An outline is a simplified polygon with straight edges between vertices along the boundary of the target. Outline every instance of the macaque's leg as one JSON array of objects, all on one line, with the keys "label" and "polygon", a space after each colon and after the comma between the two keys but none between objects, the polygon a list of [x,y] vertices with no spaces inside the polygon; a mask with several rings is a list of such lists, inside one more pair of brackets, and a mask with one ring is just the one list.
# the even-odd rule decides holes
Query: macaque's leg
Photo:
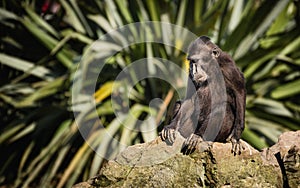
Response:
[{"label": "macaque's leg", "polygon": [[176,136],[176,131],[179,129],[180,123],[179,123],[181,114],[179,114],[179,112],[181,105],[181,101],[177,101],[173,109],[172,120],[170,124],[164,127],[164,128],[160,134],[161,137],[163,141],[165,140],[169,140],[172,144],[175,140]]}]

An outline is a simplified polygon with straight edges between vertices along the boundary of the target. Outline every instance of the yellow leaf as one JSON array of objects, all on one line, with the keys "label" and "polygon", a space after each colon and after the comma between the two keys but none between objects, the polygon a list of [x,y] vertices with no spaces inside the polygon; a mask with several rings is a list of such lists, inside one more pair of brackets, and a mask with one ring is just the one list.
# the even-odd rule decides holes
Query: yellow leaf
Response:
[{"label": "yellow leaf", "polygon": [[189,60],[188,60],[185,58],[183,66],[186,73],[189,73]]},{"label": "yellow leaf", "polygon": [[96,103],[98,103],[102,101],[107,97],[111,95],[113,86],[115,85],[113,84],[119,84],[114,81],[111,81],[107,82],[95,92],[94,96]]}]

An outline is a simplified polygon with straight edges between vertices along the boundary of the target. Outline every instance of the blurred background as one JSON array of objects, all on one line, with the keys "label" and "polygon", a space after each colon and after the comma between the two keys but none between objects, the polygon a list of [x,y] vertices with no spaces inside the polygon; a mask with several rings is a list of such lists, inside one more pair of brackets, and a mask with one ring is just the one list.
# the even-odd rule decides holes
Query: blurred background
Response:
[{"label": "blurred background", "polygon": [[[300,0],[284,0],[280,1],[256,0],[251,1],[241,0],[153,0],[149,1],[131,0],[14,0],[0,0],[0,19],[0,136],[0,187],[69,187],[77,182],[83,181],[97,174],[106,160],[94,152],[84,140],[78,130],[72,108],[72,94],[71,89],[74,79],[74,74],[85,53],[92,43],[109,31],[130,23],[149,21],[164,21],[181,26],[198,35],[207,35],[225,51],[229,53],[243,72],[247,81],[246,129],[241,137],[259,150],[275,143],[282,132],[300,129]],[[186,70],[185,53],[164,45],[155,43],[143,43],[132,45],[108,60],[103,60],[105,67],[96,84],[96,89],[92,95],[95,98],[97,113],[86,113],[80,121],[90,122],[91,128],[100,124],[111,130],[114,138],[129,145],[151,141],[168,121],[167,109],[163,107],[155,109],[149,107],[149,100],[160,97],[170,109],[179,96],[170,85],[157,79],[147,79],[137,84],[130,99],[131,112],[139,119],[144,119],[151,113],[156,115],[157,130],[154,135],[136,132],[128,132],[120,121],[117,121],[112,106],[111,88],[114,80],[126,65],[141,58],[158,57],[170,60]],[[109,138],[102,135],[103,131],[96,129],[89,134],[89,142],[96,146],[105,155],[109,148],[117,152],[121,149],[114,146]],[[136,123],[124,114],[126,125],[134,127]],[[183,42],[179,34],[174,40],[177,45]],[[96,58],[97,53],[91,53],[88,58]],[[103,47],[98,51],[110,50]],[[155,31],[161,34],[159,28]]]}]

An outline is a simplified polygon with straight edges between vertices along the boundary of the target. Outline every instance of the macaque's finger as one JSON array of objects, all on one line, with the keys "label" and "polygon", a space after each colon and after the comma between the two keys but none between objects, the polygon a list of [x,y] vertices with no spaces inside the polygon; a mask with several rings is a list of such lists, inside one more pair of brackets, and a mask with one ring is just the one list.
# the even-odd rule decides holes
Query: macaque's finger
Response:
[{"label": "macaque's finger", "polygon": [[162,140],[164,141],[165,139],[165,129],[163,129],[160,135]]},{"label": "macaque's finger", "polygon": [[193,143],[190,143],[187,147],[186,155],[187,155],[191,154],[194,150]]},{"label": "macaque's finger", "polygon": [[175,137],[175,131],[172,129],[170,129],[169,132],[169,141],[172,143],[174,143],[175,139],[176,135]]},{"label": "macaque's finger", "polygon": [[164,137],[164,131],[166,130],[163,129],[160,134],[162,140],[164,141],[165,140]]},{"label": "macaque's finger", "polygon": [[193,140],[190,139],[187,147],[187,155],[191,154],[193,149]]},{"label": "macaque's finger", "polygon": [[233,139],[231,139],[232,146],[231,153],[235,154],[234,155],[235,157],[236,153],[236,141]]},{"label": "macaque's finger", "polygon": [[166,129],[165,134],[165,140],[169,140],[170,139],[169,136],[170,129]]},{"label": "macaque's finger", "polygon": [[190,138],[188,138],[184,141],[182,149],[182,153],[185,155],[187,155],[188,143],[188,139]]}]

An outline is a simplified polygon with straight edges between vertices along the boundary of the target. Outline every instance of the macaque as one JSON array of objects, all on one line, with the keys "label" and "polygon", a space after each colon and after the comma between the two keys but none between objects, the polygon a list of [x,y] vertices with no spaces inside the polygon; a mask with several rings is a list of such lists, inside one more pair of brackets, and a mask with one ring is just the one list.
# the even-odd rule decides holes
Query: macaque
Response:
[{"label": "macaque", "polygon": [[188,52],[188,59],[190,63],[189,72],[189,79],[187,89],[186,98],[182,101],[176,102],[173,113],[173,117],[169,125],[164,128],[161,133],[162,140],[167,140],[173,144],[177,130],[185,139],[182,151],[187,154],[194,151],[199,142],[205,141],[220,142],[226,142],[230,141],[232,144],[232,151],[235,155],[241,153],[242,147],[239,140],[244,129],[245,109],[246,93],[244,76],[237,66],[232,58],[228,54],[224,52],[206,36],[201,36],[191,43]]}]

